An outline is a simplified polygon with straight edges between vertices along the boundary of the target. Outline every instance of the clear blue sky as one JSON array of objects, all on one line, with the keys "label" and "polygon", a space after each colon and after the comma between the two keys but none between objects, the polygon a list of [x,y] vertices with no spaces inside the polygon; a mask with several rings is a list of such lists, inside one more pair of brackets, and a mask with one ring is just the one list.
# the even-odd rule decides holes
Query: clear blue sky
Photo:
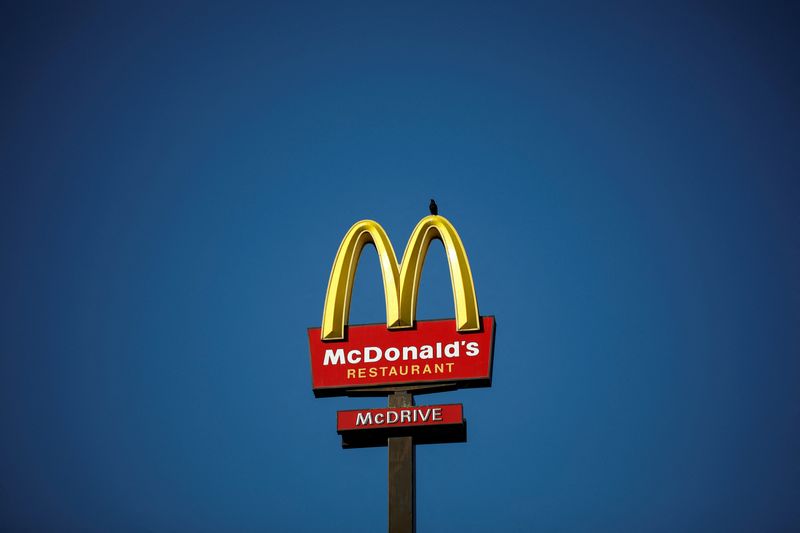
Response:
[{"label": "clear blue sky", "polygon": [[[2,2],[0,26],[0,530],[41,532],[123,532],[380,531],[386,529],[386,449],[341,450],[335,430],[335,410],[384,404],[382,399],[313,399],[305,328],[319,325],[331,261],[344,231],[359,218],[378,219],[400,249],[432,196],[459,230],[469,253],[482,313],[498,317],[494,387],[421,397],[419,403],[463,402],[469,425],[469,443],[418,448],[418,523],[420,531],[673,532],[782,532],[800,529],[800,99],[800,11],[797,4],[584,3],[377,3]],[[436,244],[425,269],[419,310],[422,318],[452,317],[452,299],[442,248]],[[351,322],[379,322],[385,318],[376,255],[367,249],[356,283]]]}]

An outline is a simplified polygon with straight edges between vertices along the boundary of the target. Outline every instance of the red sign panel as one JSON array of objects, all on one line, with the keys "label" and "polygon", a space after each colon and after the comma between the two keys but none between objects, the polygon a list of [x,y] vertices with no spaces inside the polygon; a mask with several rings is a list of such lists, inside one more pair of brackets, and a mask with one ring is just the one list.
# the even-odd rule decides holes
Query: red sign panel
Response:
[{"label": "red sign panel", "polygon": [[457,331],[455,320],[418,321],[414,329],[389,330],[382,324],[348,326],[346,340],[322,342],[319,328],[309,328],[308,333],[311,356],[312,386],[317,397],[344,394],[346,390],[382,386],[408,384],[457,383],[462,386],[487,386],[491,385],[492,357],[494,338],[494,316],[481,317],[482,330],[475,332],[462,333]]},{"label": "red sign panel", "polygon": [[366,430],[393,427],[404,427],[427,426],[451,424],[461,424],[463,420],[463,409],[461,404],[449,404],[445,405],[418,406],[389,408],[337,411],[337,432],[357,430]]}]

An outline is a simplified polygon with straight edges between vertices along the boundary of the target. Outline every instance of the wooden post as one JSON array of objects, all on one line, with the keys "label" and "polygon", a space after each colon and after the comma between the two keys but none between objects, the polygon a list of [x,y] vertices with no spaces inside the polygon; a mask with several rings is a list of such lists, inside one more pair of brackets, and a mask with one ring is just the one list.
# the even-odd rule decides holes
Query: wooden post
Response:
[{"label": "wooden post", "polygon": [[[415,492],[415,446],[413,442],[413,437],[388,438],[388,516],[389,520],[388,529],[389,533],[414,533],[416,525]],[[396,391],[388,397],[388,407],[408,407],[413,405],[413,395],[406,391]]]}]

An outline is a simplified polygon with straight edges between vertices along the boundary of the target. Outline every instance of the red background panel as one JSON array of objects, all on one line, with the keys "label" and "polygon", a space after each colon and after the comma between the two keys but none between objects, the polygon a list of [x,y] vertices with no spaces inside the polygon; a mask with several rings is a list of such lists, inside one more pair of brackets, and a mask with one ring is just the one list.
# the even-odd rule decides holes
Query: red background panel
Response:
[{"label": "red background panel", "polygon": [[[487,386],[491,384],[491,377],[495,322],[492,316],[481,317],[482,330],[477,332],[459,333],[454,319],[418,321],[415,328],[403,330],[388,330],[384,324],[352,325],[347,327],[347,340],[323,342],[320,338],[320,328],[309,328],[308,333],[311,357],[312,387],[317,395],[343,394],[346,389],[354,389],[388,385],[455,382],[465,386]],[[326,349],[343,349],[345,354],[355,349],[361,351],[368,346],[379,347],[385,354],[386,348],[409,346],[435,345],[440,342],[444,346],[454,342],[460,343],[460,356],[451,358],[446,357],[427,359],[388,361],[384,358],[377,362],[367,363],[363,362],[332,365],[323,365]],[[475,356],[466,356],[466,344],[476,342],[480,353]],[[423,373],[426,364],[431,373]],[[418,365],[416,375],[412,365]]]},{"label": "red background panel", "polygon": [[[339,411],[337,413],[337,431],[345,431],[394,427],[427,426],[431,425],[454,424],[461,424],[463,421],[463,408],[461,404],[447,404],[443,405],[436,405],[367,409]],[[420,411],[424,412],[435,408],[441,410],[441,420],[433,421],[433,413],[429,412],[426,422],[419,421],[415,422],[399,422],[388,424],[370,424],[356,425],[357,415],[360,413],[371,413],[373,418],[376,413],[387,413],[391,411],[399,412],[400,410]]]}]

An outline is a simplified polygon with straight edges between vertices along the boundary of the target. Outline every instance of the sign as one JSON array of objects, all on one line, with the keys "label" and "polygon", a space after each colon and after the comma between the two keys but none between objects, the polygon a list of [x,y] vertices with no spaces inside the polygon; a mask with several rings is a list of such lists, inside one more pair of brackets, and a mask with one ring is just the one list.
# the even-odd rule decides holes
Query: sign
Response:
[{"label": "sign", "polygon": [[412,436],[416,444],[466,442],[466,423],[463,417],[463,409],[461,404],[417,406],[337,411],[337,431],[342,437],[342,446],[346,448],[378,446],[387,446],[387,438],[395,436]]},{"label": "sign", "polygon": [[339,342],[324,342],[320,340],[320,328],[308,329],[311,358],[313,389],[316,396],[320,397],[368,387],[410,384],[458,383],[462,386],[490,386],[494,335],[494,317],[481,317],[482,331],[459,334],[454,320],[419,321],[413,330],[387,331],[384,324],[349,326],[347,340]]},{"label": "sign", "polygon": [[[444,384],[473,387],[491,385],[492,357],[495,321],[493,317],[479,315],[472,274],[462,241],[452,224],[442,216],[431,215],[423,218],[413,230],[400,263],[384,230],[377,222],[365,219],[353,225],[343,238],[335,257],[328,284],[321,327],[308,329],[312,374],[312,386],[315,396],[344,395],[353,390],[397,385]],[[449,268],[454,300],[455,319],[416,322],[416,305],[423,264],[431,243],[435,238],[443,243]],[[348,325],[350,303],[354,278],[361,252],[367,244],[373,244],[379,256],[386,304],[386,325]]]},{"label": "sign", "polygon": [[[362,220],[353,225],[344,236],[334,259],[327,288],[321,327],[308,329],[313,391],[316,397],[343,395],[388,395],[389,408],[341,411],[337,412],[337,432],[341,435],[343,448],[388,446],[389,533],[409,533],[415,531],[415,444],[466,442],[466,425],[461,404],[414,406],[413,395],[460,387],[491,386],[496,319],[479,314],[472,274],[462,241],[450,221],[438,215],[436,203],[431,199],[430,215],[421,219],[412,232],[400,263],[384,229],[374,220]],[[444,246],[452,287],[455,317],[451,319],[416,321],[416,305],[424,262],[432,240],[440,240]],[[377,252],[383,282],[386,310],[386,324],[349,325],[349,312],[355,275],[362,250],[371,243]]]}]

